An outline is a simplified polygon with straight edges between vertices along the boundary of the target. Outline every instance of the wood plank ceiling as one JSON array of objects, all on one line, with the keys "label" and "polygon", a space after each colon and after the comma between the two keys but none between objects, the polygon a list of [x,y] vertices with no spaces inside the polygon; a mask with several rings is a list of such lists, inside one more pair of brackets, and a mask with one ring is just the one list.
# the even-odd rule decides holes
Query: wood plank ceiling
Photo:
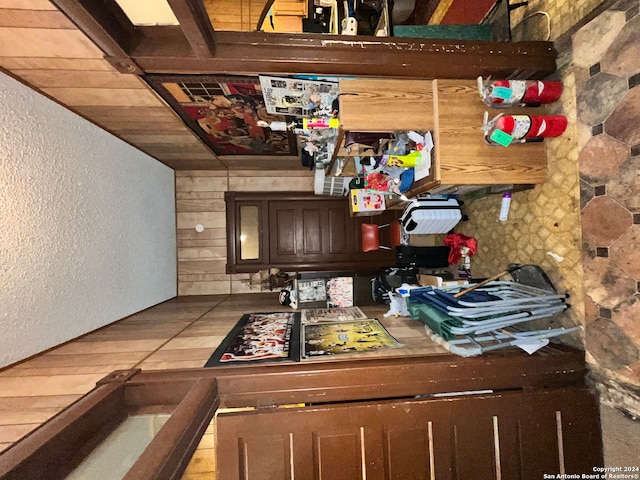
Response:
[{"label": "wood plank ceiling", "polygon": [[418,78],[474,78],[479,74],[544,77],[555,70],[555,51],[549,42],[528,42],[498,45],[494,42],[470,42],[415,39],[377,39],[373,37],[347,37],[306,34],[267,34],[260,32],[214,31],[209,18],[215,18],[215,9],[205,7],[201,0],[168,0],[181,26],[135,27],[123,14],[113,0],[0,0],[0,66],[2,70],[167,165],[177,170],[238,169],[282,169],[299,167],[298,157],[216,156],[182,121],[144,81],[144,75],[156,73],[175,74],[290,74],[295,73],[349,75],[364,75]]},{"label": "wood plank ceiling", "polygon": [[104,53],[92,42],[61,12],[47,0],[1,0],[0,5],[0,66],[27,84],[160,161],[175,169],[223,169],[224,165],[159,97],[137,76],[118,72],[104,57]]}]

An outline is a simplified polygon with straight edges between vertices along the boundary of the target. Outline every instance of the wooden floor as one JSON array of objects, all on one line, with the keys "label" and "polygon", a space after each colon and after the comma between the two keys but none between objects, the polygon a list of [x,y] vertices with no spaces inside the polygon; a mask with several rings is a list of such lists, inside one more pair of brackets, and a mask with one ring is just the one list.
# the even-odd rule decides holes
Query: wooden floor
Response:
[{"label": "wooden floor", "polygon": [[[244,313],[263,311],[279,311],[283,309],[274,293],[267,294],[178,297],[136,314],[21,363],[0,371],[0,451],[5,449],[93,388],[96,382],[113,370],[133,368],[154,369],[201,368],[219,344]],[[446,350],[428,340],[421,323],[401,318],[382,318],[388,307],[382,305],[361,308],[368,316],[380,319],[394,337],[403,344],[404,348],[367,353],[371,356],[389,356],[442,353]],[[184,479],[198,480],[215,478],[213,454],[213,427],[210,427],[186,472]]]}]

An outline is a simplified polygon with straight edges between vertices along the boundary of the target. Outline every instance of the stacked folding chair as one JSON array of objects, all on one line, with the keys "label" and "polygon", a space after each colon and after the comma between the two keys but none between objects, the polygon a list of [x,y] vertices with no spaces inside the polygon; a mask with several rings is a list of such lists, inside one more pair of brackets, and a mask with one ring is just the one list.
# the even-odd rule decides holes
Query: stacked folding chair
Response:
[{"label": "stacked folding chair", "polygon": [[550,282],[542,288],[513,281],[493,281],[472,286],[441,288],[429,287],[412,289],[407,300],[407,305],[412,318],[423,322],[432,338],[453,353],[463,356],[476,356],[489,351],[512,346],[529,346],[546,342],[550,338],[580,330],[582,327],[533,330],[527,329],[530,321],[551,317],[567,309],[570,305],[566,303],[568,295],[557,293]]}]

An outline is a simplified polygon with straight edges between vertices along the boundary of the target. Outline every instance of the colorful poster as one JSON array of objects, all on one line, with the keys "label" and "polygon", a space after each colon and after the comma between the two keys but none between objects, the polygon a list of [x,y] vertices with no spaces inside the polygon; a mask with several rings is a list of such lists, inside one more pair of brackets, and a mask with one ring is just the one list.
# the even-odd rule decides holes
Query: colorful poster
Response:
[{"label": "colorful poster", "polygon": [[268,361],[281,360],[299,360],[300,342],[300,314],[296,312],[276,312],[274,313],[255,313],[245,314],[223,341],[206,363],[205,367],[215,366],[223,363],[234,362]]},{"label": "colorful poster", "polygon": [[403,346],[391,336],[377,319],[365,319],[363,320],[329,323],[303,324],[303,350],[302,357],[307,358],[340,354],[377,351],[381,349],[394,348]]},{"label": "colorful poster", "polygon": [[354,305],[353,296],[353,277],[336,277],[327,280],[326,284],[327,294],[327,307],[331,308],[334,307],[350,307]]},{"label": "colorful poster", "polygon": [[261,122],[287,122],[293,119],[282,115],[272,115],[267,112],[264,102],[260,84],[257,76],[251,77],[220,76],[210,75],[146,75],[145,79],[151,86],[174,110],[191,130],[195,133],[218,155],[289,155],[297,155],[297,138],[292,132],[273,131],[269,128],[263,127]]}]

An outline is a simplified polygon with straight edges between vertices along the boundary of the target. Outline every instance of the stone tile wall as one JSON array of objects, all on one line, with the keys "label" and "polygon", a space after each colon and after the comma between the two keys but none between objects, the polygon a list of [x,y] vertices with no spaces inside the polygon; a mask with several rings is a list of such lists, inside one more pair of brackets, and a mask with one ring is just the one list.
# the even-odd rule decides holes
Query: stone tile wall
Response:
[{"label": "stone tile wall", "polygon": [[629,392],[626,409],[637,411],[640,400],[640,358],[640,195],[640,8],[638,0],[619,2],[577,31],[572,38],[572,69],[576,78],[578,128],[582,131],[578,161],[580,177],[585,301],[586,351],[596,373],[606,384],[608,379]]}]

